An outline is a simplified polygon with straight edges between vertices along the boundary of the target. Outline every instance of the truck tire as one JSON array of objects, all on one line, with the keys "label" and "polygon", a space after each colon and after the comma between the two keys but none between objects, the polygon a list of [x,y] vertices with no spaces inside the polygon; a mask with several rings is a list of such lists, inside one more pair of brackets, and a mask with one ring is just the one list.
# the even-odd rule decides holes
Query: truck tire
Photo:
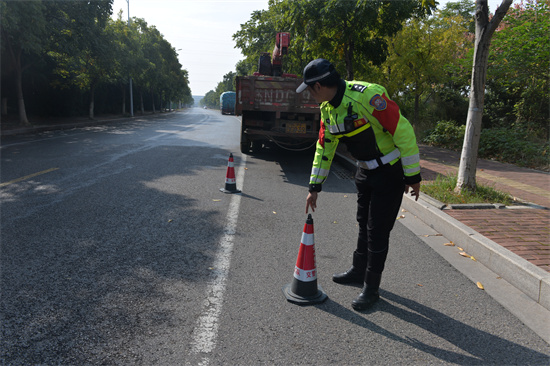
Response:
[{"label": "truck tire", "polygon": [[251,142],[251,147],[252,153],[256,153],[260,152],[263,146],[263,142],[260,140],[256,140]]},{"label": "truck tire", "polygon": [[249,154],[251,147],[252,144],[245,132],[244,129],[244,125],[242,125],[241,128],[241,132],[240,147],[241,153],[245,154]]}]

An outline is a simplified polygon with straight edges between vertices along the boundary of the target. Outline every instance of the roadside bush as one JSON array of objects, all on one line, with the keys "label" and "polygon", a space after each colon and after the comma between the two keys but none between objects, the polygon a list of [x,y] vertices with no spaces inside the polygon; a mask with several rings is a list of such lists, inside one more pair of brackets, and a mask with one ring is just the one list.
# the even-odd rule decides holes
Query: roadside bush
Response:
[{"label": "roadside bush", "polygon": [[457,150],[461,149],[463,143],[465,131],[465,125],[460,126],[454,121],[448,120],[446,121],[439,121],[434,128],[426,131],[426,135],[421,141],[426,144],[434,146],[438,146],[450,149]]},{"label": "roadside bush", "polygon": [[486,129],[481,131],[480,144],[478,153],[480,158],[493,159],[501,162],[505,162],[525,167],[548,171],[550,144],[549,142],[533,141],[531,137],[527,133],[517,129],[501,128],[495,128],[491,129]]},{"label": "roadside bush", "polygon": [[[499,128],[482,129],[480,139],[478,154],[478,158],[489,159],[545,171],[550,171],[549,163],[550,144],[547,140],[545,141],[534,139],[532,135],[522,129],[497,127]],[[465,126],[459,126],[455,121],[439,121],[435,128],[427,131],[425,137],[420,141],[428,145],[441,147],[454,150],[461,150],[463,143],[465,130]]]}]

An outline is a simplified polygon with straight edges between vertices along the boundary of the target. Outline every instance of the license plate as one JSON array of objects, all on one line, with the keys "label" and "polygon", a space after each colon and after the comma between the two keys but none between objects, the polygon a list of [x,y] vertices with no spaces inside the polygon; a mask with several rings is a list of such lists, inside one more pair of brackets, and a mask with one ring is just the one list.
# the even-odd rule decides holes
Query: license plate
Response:
[{"label": "license plate", "polygon": [[298,123],[293,122],[289,123],[286,123],[285,131],[286,133],[299,134],[305,134],[306,132],[306,124],[304,123]]}]

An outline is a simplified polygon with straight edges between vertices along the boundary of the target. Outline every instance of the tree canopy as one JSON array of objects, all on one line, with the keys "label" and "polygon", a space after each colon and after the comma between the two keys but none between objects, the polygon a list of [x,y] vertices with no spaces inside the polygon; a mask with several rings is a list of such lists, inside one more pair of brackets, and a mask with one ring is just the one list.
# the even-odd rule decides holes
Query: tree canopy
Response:
[{"label": "tree canopy", "polygon": [[[134,18],[129,24],[121,19],[121,13],[116,21],[112,19],[112,0],[82,1],[9,1],[0,3],[2,44],[2,93],[4,100],[2,113],[6,115],[11,110],[18,110],[20,122],[27,123],[26,108],[36,115],[50,116],[60,112],[71,115],[82,114],[87,103],[89,117],[93,118],[95,110],[114,114],[122,104],[124,112],[129,80],[133,79],[142,110],[146,104],[148,108],[155,110],[155,104],[162,108],[170,101],[189,105],[193,104],[187,72],[179,62],[177,52],[154,26],[148,26],[145,20]],[[148,96],[144,102],[144,94]]]},{"label": "tree canopy", "polygon": [[249,21],[241,26],[241,30],[233,35],[237,48],[241,49],[246,58],[239,71],[249,73],[253,72],[261,52],[266,52],[272,49],[275,42],[275,35],[278,30],[291,33],[292,46],[284,60],[284,70],[288,73],[300,74],[304,66],[310,60],[321,57],[331,60],[346,79],[354,79],[356,75],[364,72],[366,66],[370,63],[378,65],[384,61],[387,53],[387,44],[384,37],[393,35],[401,29],[404,21],[414,16],[423,16],[431,13],[435,6],[435,1],[372,1],[362,0],[358,1],[292,0],[270,0],[268,10],[254,12]]}]

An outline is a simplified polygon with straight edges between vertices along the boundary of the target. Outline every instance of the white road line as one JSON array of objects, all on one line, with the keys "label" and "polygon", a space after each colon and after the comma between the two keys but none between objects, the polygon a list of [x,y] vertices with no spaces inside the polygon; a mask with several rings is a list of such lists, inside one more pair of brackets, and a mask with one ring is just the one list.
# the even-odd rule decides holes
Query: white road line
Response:
[{"label": "white road line", "polygon": [[[233,194],[230,203],[226,218],[226,224],[224,228],[224,234],[220,240],[219,245],[219,249],[216,255],[212,275],[207,287],[206,294],[206,298],[203,304],[203,309],[201,314],[197,321],[192,333],[191,350],[191,355],[199,355],[202,360],[198,365],[208,365],[209,361],[209,354],[215,349],[218,327],[218,322],[222,307],[224,294],[226,287],[226,283],[230,267],[231,257],[233,249],[233,242],[236,230],[241,199],[241,194]],[[243,154],[238,168],[236,177],[237,189],[242,190],[246,163],[246,155]]]}]

